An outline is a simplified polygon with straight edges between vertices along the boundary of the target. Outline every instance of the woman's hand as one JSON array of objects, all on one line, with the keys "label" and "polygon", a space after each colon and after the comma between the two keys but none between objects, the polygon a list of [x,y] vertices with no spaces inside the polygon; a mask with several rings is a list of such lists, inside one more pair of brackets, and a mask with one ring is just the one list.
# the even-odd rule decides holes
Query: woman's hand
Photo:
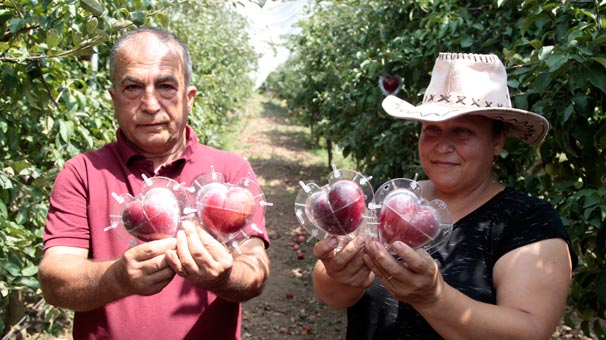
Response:
[{"label": "woman's hand", "polygon": [[361,238],[357,238],[349,242],[341,249],[337,252],[338,242],[337,238],[330,238],[319,241],[314,247],[314,254],[318,259],[314,268],[313,275],[313,284],[314,290],[319,299],[328,305],[334,308],[346,308],[354,304],[361,298],[365,291],[372,283],[375,277],[363,260],[365,240]]},{"label": "woman's hand", "polygon": [[421,249],[415,250],[404,243],[399,241],[394,242],[391,247],[395,254],[401,258],[401,262],[392,256],[387,249],[377,241],[371,240],[366,244],[366,253],[363,258],[366,264],[377,276],[388,292],[398,300],[416,306],[427,305],[436,302],[441,298],[444,288],[444,282],[437,265],[427,252]]},{"label": "woman's hand", "polygon": [[369,268],[364,261],[363,257],[365,242],[363,238],[358,237],[347,243],[340,251],[335,251],[338,245],[338,240],[333,237],[319,241],[315,246],[313,250],[314,254],[324,265],[327,274],[339,283],[352,287],[365,289],[370,286],[374,278]]}]

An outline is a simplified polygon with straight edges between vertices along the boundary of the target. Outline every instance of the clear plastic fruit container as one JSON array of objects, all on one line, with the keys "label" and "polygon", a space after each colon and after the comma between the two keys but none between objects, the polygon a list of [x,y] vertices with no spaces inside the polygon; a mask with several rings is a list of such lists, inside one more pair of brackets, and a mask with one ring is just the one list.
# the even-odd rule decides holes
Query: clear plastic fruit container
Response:
[{"label": "clear plastic fruit container", "polygon": [[141,243],[175,236],[180,225],[180,221],[188,204],[187,195],[185,187],[170,178],[159,176],[149,178],[144,176],[144,182],[140,194],[133,196],[128,193],[119,194],[113,193],[114,202],[110,210],[110,225],[105,230],[113,230],[131,246]]},{"label": "clear plastic fruit container", "polygon": [[218,240],[228,247],[239,251],[238,244],[249,237],[249,231],[254,230],[256,234],[264,232],[255,223],[265,212],[265,207],[273,205],[265,200],[265,196],[260,186],[254,181],[248,178],[242,178],[236,183],[228,183],[222,174],[213,170],[209,173],[199,176],[193,181],[190,193],[193,209],[188,212],[194,212],[196,217],[204,228]]},{"label": "clear plastic fruit container", "polygon": [[328,181],[327,185],[319,186],[313,182],[299,182],[301,188],[295,201],[294,210],[299,223],[313,238],[322,239],[333,236],[339,239],[338,250],[347,242],[354,238],[369,217],[367,205],[373,198],[373,190],[369,179],[356,171],[333,168],[332,172],[328,176]]},{"label": "clear plastic fruit container", "polygon": [[422,198],[422,189],[419,183],[414,180],[403,178],[389,180],[377,188],[373,201],[368,205],[374,216],[368,224],[367,233],[378,239],[388,250],[394,241],[401,241],[416,249],[423,248],[431,254],[442,248],[451,237],[453,224],[451,216],[446,203],[438,199],[428,201]]}]

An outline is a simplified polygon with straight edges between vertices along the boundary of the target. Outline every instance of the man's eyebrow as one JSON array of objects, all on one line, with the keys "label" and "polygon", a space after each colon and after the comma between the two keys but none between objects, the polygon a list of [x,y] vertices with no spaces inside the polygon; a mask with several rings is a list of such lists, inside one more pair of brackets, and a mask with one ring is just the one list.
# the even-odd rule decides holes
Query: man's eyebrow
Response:
[{"label": "man's eyebrow", "polygon": [[164,76],[159,78],[155,80],[156,83],[171,82],[173,82],[178,83],[178,82],[177,78],[171,75],[167,75],[169,76]]},{"label": "man's eyebrow", "polygon": [[121,79],[120,84],[123,84],[127,82],[140,83],[142,83],[142,80],[138,78],[130,76],[126,76]]},{"label": "man's eyebrow", "polygon": [[[155,80],[155,83],[173,82],[177,83],[178,82],[177,78],[171,75],[167,75],[169,76],[164,76],[159,78]],[[140,79],[132,76],[125,76],[125,77],[121,79],[120,84],[123,84],[127,82],[139,83],[143,83],[143,80]]]}]

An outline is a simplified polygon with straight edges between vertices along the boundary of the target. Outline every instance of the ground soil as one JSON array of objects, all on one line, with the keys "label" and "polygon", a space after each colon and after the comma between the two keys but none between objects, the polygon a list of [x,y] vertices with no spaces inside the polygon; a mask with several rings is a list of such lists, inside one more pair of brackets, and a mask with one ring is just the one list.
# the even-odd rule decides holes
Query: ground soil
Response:
[{"label": "ground soil", "polygon": [[243,339],[269,340],[274,339],[343,339],[345,324],[345,311],[334,310],[319,302],[312,292],[311,271],[315,262],[312,252],[313,242],[306,231],[299,226],[294,214],[294,203],[300,188],[299,181],[315,180],[320,183],[331,171],[325,158],[314,153],[310,140],[308,128],[297,125],[284,107],[264,97],[249,106],[248,115],[243,117],[243,123],[237,133],[237,140],[232,147],[234,151],[248,159],[256,173],[267,200],[274,204],[266,209],[267,228],[271,243],[268,253],[271,260],[271,274],[263,294],[243,305],[243,324],[242,335]]}]

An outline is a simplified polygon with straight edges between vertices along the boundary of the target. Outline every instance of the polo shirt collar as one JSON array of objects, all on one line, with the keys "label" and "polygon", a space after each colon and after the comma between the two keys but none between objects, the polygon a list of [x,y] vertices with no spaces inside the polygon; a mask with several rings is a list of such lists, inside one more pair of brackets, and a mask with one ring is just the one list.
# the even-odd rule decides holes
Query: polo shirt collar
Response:
[{"label": "polo shirt collar", "polygon": [[[148,161],[134,149],[128,141],[122,130],[118,128],[116,133],[117,147],[122,162],[128,166],[141,167],[146,168],[146,172],[150,172],[149,169],[153,169],[153,162],[151,166],[141,166]],[[169,168],[175,166],[182,167],[188,159],[192,158],[194,147],[198,142],[197,136],[191,126],[187,125],[186,128],[186,147],[180,157],[164,165],[163,168]]]}]

